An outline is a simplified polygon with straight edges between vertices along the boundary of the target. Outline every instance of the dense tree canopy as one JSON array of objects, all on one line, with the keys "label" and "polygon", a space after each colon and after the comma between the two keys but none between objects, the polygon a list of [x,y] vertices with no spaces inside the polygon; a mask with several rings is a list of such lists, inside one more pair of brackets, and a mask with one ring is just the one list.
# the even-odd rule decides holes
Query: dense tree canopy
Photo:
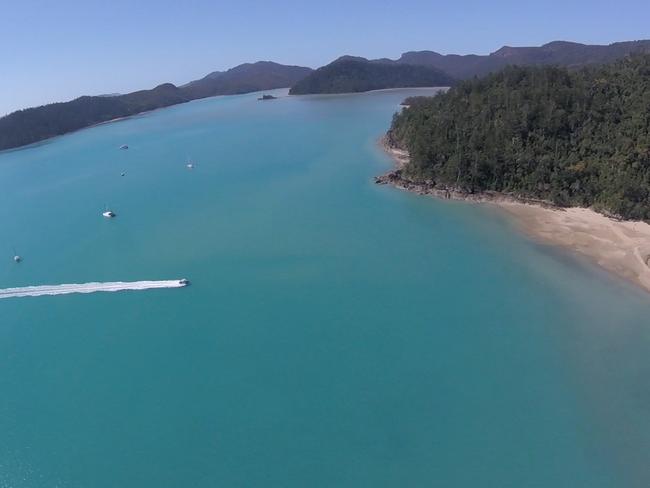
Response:
[{"label": "dense tree canopy", "polygon": [[610,65],[573,71],[555,67],[509,67],[485,78],[466,81],[435,97],[411,99],[408,107],[395,116],[388,137],[391,143],[409,150],[411,160],[402,175],[416,181],[431,181],[434,185],[454,187],[470,193],[489,190],[545,199],[560,205],[589,206],[630,219],[650,219],[650,55],[636,55]]}]

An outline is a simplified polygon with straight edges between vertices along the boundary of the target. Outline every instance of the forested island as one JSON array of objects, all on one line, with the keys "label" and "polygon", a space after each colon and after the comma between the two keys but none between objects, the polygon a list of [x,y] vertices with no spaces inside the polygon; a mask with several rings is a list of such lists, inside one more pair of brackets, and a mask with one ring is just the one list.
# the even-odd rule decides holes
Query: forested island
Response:
[{"label": "forested island", "polygon": [[434,97],[409,99],[408,106],[395,116],[387,136],[388,144],[408,151],[410,159],[403,167],[380,181],[404,182],[432,189],[452,190],[467,195],[495,192],[516,197],[546,200],[556,205],[588,207],[626,219],[650,220],[650,55],[638,54],[608,65],[573,70],[557,67],[508,67],[484,78],[461,82],[449,90]]},{"label": "forested island", "polygon": [[397,59],[382,58],[369,60],[365,58],[352,56],[343,56],[331,63],[316,70],[295,84],[289,93],[294,95],[305,94],[362,92],[376,89],[431,86],[452,86],[455,81],[482,77],[511,65],[528,66],[565,66],[573,69],[587,65],[609,63],[633,53],[650,52],[650,40],[642,40],[612,43],[608,45],[592,45],[563,41],[554,41],[540,46],[520,47],[504,46],[489,55],[463,55],[449,54],[445,55],[432,51],[412,51],[404,53]]},{"label": "forested island", "polygon": [[375,62],[362,58],[346,56],[316,70],[294,85],[290,91],[291,95],[327,93],[343,93],[362,92],[380,89],[402,87],[416,87],[449,86],[455,82],[453,78],[440,70],[429,66]]}]

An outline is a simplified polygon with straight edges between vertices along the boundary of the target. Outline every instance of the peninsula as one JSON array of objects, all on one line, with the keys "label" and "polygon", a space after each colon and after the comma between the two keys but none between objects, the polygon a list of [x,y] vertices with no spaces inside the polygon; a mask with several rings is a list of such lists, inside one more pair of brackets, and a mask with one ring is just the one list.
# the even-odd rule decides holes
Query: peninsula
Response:
[{"label": "peninsula", "polygon": [[495,203],[514,215],[529,233],[546,241],[569,247],[594,259],[603,267],[635,282],[650,291],[650,197],[650,121],[647,117],[650,85],[650,55],[635,55],[612,64],[575,70],[555,67],[510,67],[484,78],[464,82],[434,97],[417,97],[405,101],[407,107],[395,116],[384,143],[399,165],[397,169],[375,180],[379,183],[388,183],[404,189],[434,196]]},{"label": "peninsula", "polygon": [[61,135],[96,124],[134,115],[148,111],[211,96],[239,94],[288,87],[312,72],[310,68],[284,65],[266,61],[254,63],[246,63],[224,72],[213,72],[203,78],[178,87],[170,83],[163,84],[151,90],[143,90],[123,95],[109,96],[83,96],[68,102],[57,103],[16,111],[0,119],[0,150],[18,147]]}]

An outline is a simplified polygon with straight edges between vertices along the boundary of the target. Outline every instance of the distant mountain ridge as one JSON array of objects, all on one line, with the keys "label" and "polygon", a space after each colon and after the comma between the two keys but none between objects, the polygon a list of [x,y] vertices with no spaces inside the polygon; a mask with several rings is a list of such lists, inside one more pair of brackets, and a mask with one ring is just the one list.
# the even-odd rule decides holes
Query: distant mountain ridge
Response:
[{"label": "distant mountain ridge", "polygon": [[16,111],[0,119],[0,150],[18,147],[50,138],[103,122],[210,96],[236,94],[289,87],[311,72],[311,68],[284,65],[266,61],[243,64],[224,72],[214,72],[199,80],[194,81],[180,87],[167,83],[150,90],[142,90],[123,95],[83,96],[71,101],[52,104]]},{"label": "distant mountain ridge", "polygon": [[243,64],[226,71],[214,71],[203,78],[178,87],[168,83],[149,90],[143,90],[123,95],[84,96],[68,102],[57,103],[17,111],[0,118],[0,150],[22,146],[103,122],[204,97],[235,94],[289,87],[292,94],[357,92],[385,88],[451,85],[457,80],[484,76],[510,65],[555,65],[574,67],[590,64],[605,64],[638,52],[650,52],[650,39],[601,45],[589,45],[564,41],[554,41],[539,47],[518,47],[504,46],[488,55],[445,55],[432,51],[413,51],[404,53],[396,60],[385,58],[371,60],[353,56],[344,56],[315,71],[307,67],[291,66],[265,61]]},{"label": "distant mountain ridge", "polygon": [[289,66],[267,61],[258,61],[260,62],[243,64],[224,72],[214,72],[199,80],[193,81],[180,88],[189,98],[194,99],[218,95],[238,94],[291,86],[307,76],[312,70],[311,68],[296,66]]},{"label": "distant mountain ridge", "polygon": [[458,79],[467,79],[476,76],[483,76],[499,70],[508,65],[556,65],[570,67],[575,67],[590,64],[606,64],[634,53],[650,52],[650,40],[640,40],[613,43],[608,45],[590,45],[564,41],[554,41],[538,47],[517,47],[505,46],[488,55],[457,55],[453,54],[443,55],[433,51],[413,51],[402,54],[400,58],[394,61],[382,59],[377,61],[389,62],[401,64],[411,64],[435,67]]},{"label": "distant mountain ridge", "polygon": [[322,93],[340,93],[361,92],[379,89],[405,87],[446,86],[453,84],[455,80],[439,69],[428,66],[370,61],[364,58],[349,56],[344,56],[331,63],[314,71],[293,86],[290,91],[291,95]]},{"label": "distant mountain ridge", "polygon": [[[412,51],[404,53],[396,60],[384,58],[370,60],[356,56],[346,55],[315,71],[292,87],[290,94],[357,92],[381,88],[413,87],[424,86],[448,86],[459,80],[469,79],[476,76],[481,77],[500,70],[509,65],[555,65],[567,67],[576,67],[592,64],[606,64],[631,54],[650,52],[650,40],[614,43],[609,45],[589,45],[565,41],[554,41],[538,47],[517,47],[505,46],[488,55],[443,55],[434,51]],[[436,70],[436,76],[432,72],[413,70],[415,66]]]},{"label": "distant mountain ridge", "polygon": [[151,90],[143,90],[124,95],[114,96],[83,96],[68,102],[55,103],[39,107],[20,110],[0,118],[0,149],[19,147],[73,131],[99,123],[131,115],[188,101],[187,97],[173,84],[163,84]]}]

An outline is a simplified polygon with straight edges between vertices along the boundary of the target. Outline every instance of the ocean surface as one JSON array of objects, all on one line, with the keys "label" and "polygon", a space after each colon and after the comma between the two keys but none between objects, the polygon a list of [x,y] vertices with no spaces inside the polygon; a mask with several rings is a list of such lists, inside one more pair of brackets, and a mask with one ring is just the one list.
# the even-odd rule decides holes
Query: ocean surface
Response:
[{"label": "ocean surface", "polygon": [[[188,288],[2,299],[0,303],[0,487],[124,487],[434,487],[647,488],[650,484],[650,296],[567,252],[538,244],[519,234],[508,219],[490,207],[440,201],[373,184],[372,178],[392,165],[376,144],[404,97],[427,90],[395,90],[356,95],[288,97],[258,103],[256,94],[202,100],[87,129],[23,149],[0,153],[0,288],[71,283],[190,279]],[[107,206],[118,214],[112,221],[100,216]],[[13,263],[14,251],[23,256],[23,263]]]}]

